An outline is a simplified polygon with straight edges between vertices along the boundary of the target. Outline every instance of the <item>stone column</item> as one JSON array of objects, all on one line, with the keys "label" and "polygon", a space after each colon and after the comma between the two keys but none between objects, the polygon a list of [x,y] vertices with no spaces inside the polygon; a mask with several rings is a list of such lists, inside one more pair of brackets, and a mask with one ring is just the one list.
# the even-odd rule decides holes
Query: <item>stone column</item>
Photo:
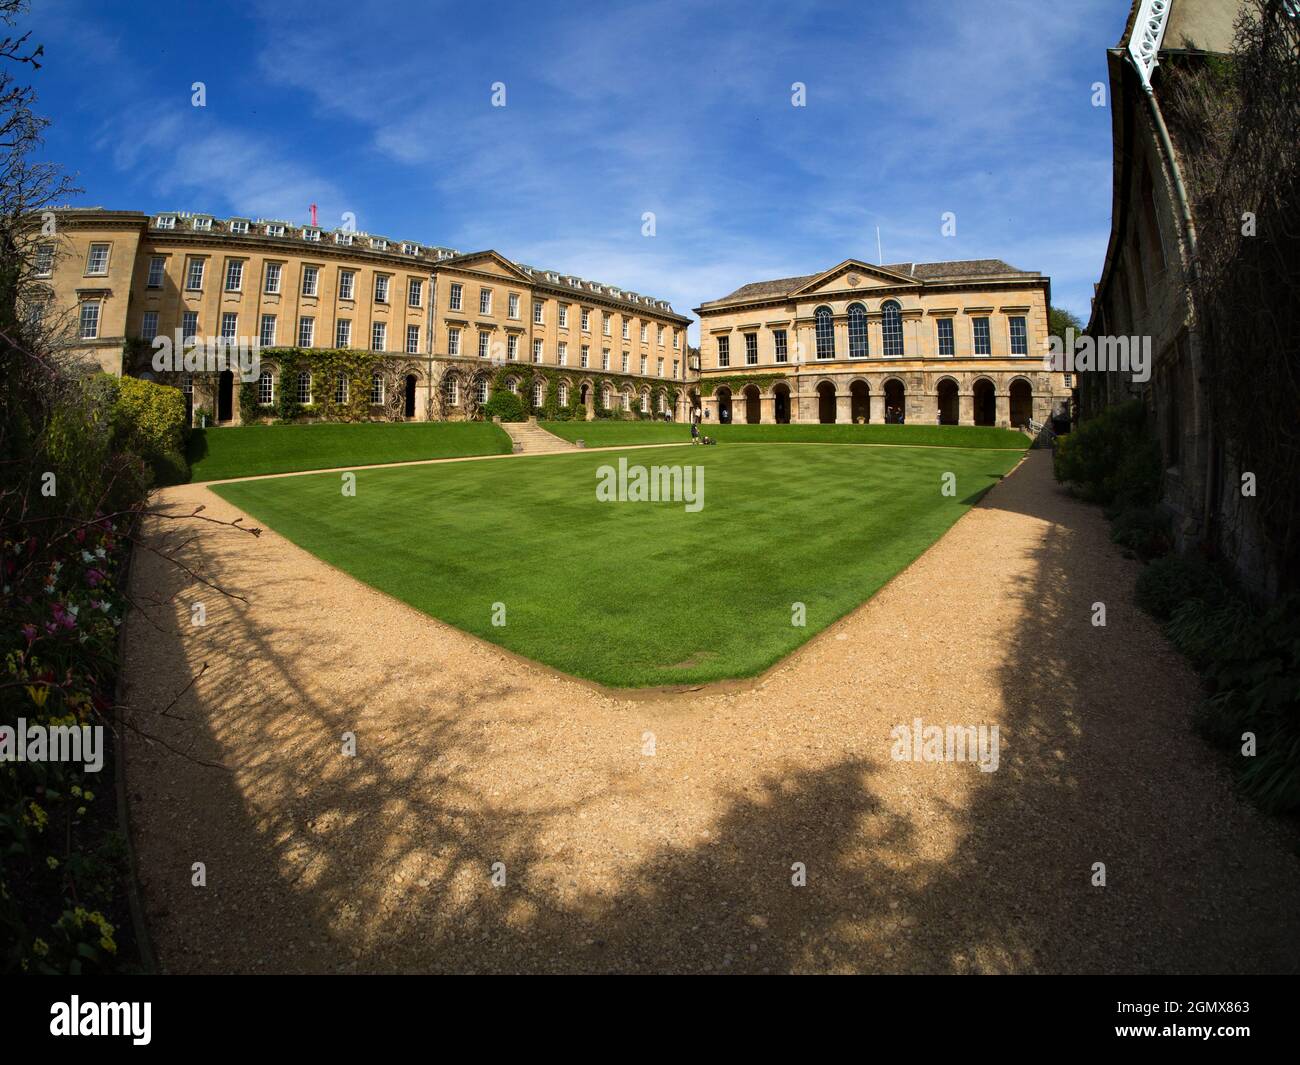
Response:
[{"label": "stone column", "polygon": [[974,425],[974,401],[973,394],[969,392],[961,392],[959,395],[959,424],[967,426]]},{"label": "stone column", "polygon": [[884,395],[882,389],[872,389],[869,398],[869,422],[876,424],[883,424],[885,419],[884,408]]},{"label": "stone column", "polygon": [[837,387],[835,400],[836,418],[836,424],[852,424],[851,401],[851,393]]},{"label": "stone column", "polygon": [[919,412],[917,424],[932,425],[938,425],[938,399],[936,394],[925,392],[918,397]]},{"label": "stone column", "polygon": [[995,425],[1002,427],[1009,427],[1010,423],[1010,399],[1008,394],[1004,391],[995,394]]},{"label": "stone column", "polygon": [[760,423],[765,424],[771,424],[775,422],[775,397],[770,394],[760,396]]}]

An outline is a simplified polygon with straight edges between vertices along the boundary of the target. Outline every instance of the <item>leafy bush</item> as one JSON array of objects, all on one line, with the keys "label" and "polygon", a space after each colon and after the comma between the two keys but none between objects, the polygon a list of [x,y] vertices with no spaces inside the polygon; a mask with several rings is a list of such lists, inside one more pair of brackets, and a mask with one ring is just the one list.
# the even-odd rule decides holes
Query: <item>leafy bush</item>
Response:
[{"label": "leafy bush", "polygon": [[485,404],[480,408],[483,416],[488,419],[499,416],[503,422],[521,422],[526,420],[526,416],[523,403],[518,395],[503,388],[493,393]]},{"label": "leafy bush", "polygon": [[[1239,598],[1217,606],[1191,600],[1178,610],[1166,631],[1199,664],[1211,692],[1195,713],[1196,727],[1207,740],[1235,755],[1232,764],[1243,791],[1265,810],[1279,813],[1300,810],[1300,598],[1291,596],[1258,615]],[[1247,732],[1254,737],[1254,754],[1244,752]]]},{"label": "leafy bush", "polygon": [[1112,541],[1132,551],[1145,560],[1162,556],[1168,553],[1171,547],[1168,516],[1157,506],[1136,506],[1121,510],[1116,516],[1112,526],[1111,537]]},{"label": "leafy bush", "polygon": [[1145,409],[1137,399],[1109,408],[1059,439],[1054,458],[1054,470],[1058,481],[1070,484],[1077,495],[1088,501],[1129,506],[1155,503],[1159,497],[1162,459],[1158,445],[1147,433]]},{"label": "leafy bush", "polygon": [[1138,604],[1155,618],[1163,622],[1171,619],[1177,609],[1188,600],[1199,600],[1210,606],[1220,605],[1224,599],[1224,591],[1221,581],[1211,568],[1202,561],[1172,555],[1154,561],[1144,568],[1136,583],[1136,596]]},{"label": "leafy bush", "polygon": [[163,484],[180,483],[188,480],[189,470],[184,455],[187,428],[184,397],[177,388],[135,378],[114,379],[115,400],[113,408],[114,442],[119,449],[139,455],[152,472],[154,483]]}]

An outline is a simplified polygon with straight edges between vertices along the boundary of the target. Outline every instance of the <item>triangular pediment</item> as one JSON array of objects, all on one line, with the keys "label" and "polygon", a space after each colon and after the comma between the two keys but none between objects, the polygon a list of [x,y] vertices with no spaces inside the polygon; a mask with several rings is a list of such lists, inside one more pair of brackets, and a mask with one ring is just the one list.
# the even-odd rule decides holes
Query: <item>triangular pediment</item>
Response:
[{"label": "triangular pediment", "polygon": [[794,296],[813,295],[829,291],[860,290],[883,287],[896,287],[900,285],[922,285],[919,280],[911,276],[858,260],[849,259],[812,278],[789,295]]},{"label": "triangular pediment", "polygon": [[479,273],[492,274],[523,282],[530,282],[534,279],[515,264],[494,250],[489,250],[457,256],[454,261],[444,264],[449,267],[469,270]]}]

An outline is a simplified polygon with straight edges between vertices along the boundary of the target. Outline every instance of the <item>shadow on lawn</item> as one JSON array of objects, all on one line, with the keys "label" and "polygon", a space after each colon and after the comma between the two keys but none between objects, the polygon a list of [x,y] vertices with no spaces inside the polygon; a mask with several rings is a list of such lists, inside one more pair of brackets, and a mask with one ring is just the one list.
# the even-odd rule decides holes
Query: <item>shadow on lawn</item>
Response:
[{"label": "shadow on lawn", "polygon": [[[1259,897],[1274,862],[1248,812],[1221,808],[1213,767],[1183,726],[1185,691],[1148,691],[1146,655],[1170,654],[1148,621],[1126,606],[1133,568],[1111,552],[1100,517],[1087,507],[1046,497],[1023,470],[980,504],[1045,520],[1032,578],[1017,589],[1020,619],[1002,669],[1004,761],[996,774],[976,774],[967,806],[940,810],[958,846],[922,859],[933,826],[916,810],[898,814],[880,792],[888,750],[771,776],[734,795],[697,844],[654,848],[609,881],[587,875],[611,855],[547,841],[545,829],[556,817],[571,821],[636,790],[633,778],[613,771],[579,784],[575,802],[550,806],[493,773],[504,744],[534,756],[544,774],[572,771],[552,722],[521,704],[518,690],[447,663],[444,679],[428,681],[425,663],[392,657],[359,688],[349,646],[286,655],[293,631],[261,632],[241,609],[220,610],[200,643],[188,628],[188,589],[151,556],[138,555],[134,579],[167,585],[179,598],[152,610],[160,632],[133,615],[128,644],[135,706],[165,706],[184,679],[150,664],[214,665],[174,709],[185,721],[137,713],[143,727],[199,757],[236,763],[228,770],[207,768],[132,740],[127,761],[149,918],[163,964],[174,971],[862,971],[962,972],[1294,969],[1296,876],[1273,876],[1286,890]],[[225,531],[189,545],[195,568],[256,594],[298,597],[307,638],[318,591],[302,579],[257,569],[255,553],[230,551]],[[1098,599],[1113,603],[1106,631],[1092,629],[1089,606]],[[355,729],[361,757],[338,758],[339,737]],[[207,862],[208,888],[189,887],[191,861]],[[1110,887],[1089,886],[1092,862],[1106,861]],[[505,862],[507,887],[485,886],[494,862]],[[793,862],[807,863],[808,886],[790,886]],[[408,699],[422,676],[421,710],[413,715]],[[618,851],[618,825],[598,845]]]}]

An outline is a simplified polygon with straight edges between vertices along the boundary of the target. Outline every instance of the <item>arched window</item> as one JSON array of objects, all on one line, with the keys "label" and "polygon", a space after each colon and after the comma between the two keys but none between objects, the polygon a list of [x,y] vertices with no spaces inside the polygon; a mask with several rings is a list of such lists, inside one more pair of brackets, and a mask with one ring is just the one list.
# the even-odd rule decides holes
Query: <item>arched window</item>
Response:
[{"label": "arched window", "polygon": [[848,308],[848,324],[849,354],[850,358],[864,358],[868,356],[869,348],[866,312],[861,304],[855,303]]},{"label": "arched window", "polygon": [[489,392],[488,387],[488,381],[486,377],[480,377],[476,384],[477,403],[484,404],[488,401]]},{"label": "arched window", "polygon": [[902,356],[904,352],[901,307],[897,301],[889,300],[882,305],[882,339],[883,355],[888,356]]},{"label": "arched window", "polygon": [[832,317],[832,313],[829,307],[818,307],[815,313],[815,328],[816,358],[821,359],[834,359],[834,339]]},{"label": "arched window", "polygon": [[569,390],[567,382],[561,382],[558,387],[558,402],[561,407],[567,407],[569,400]]},{"label": "arched window", "polygon": [[336,374],[336,385],[334,397],[335,404],[344,404],[348,402],[348,379],[345,373],[340,372]]},{"label": "arched window", "polygon": [[532,403],[533,407],[538,408],[542,407],[544,403],[544,386],[542,381],[539,380],[534,382],[532,392]]},{"label": "arched window", "polygon": [[512,394],[518,394],[518,382],[513,378],[509,378],[506,383],[508,391]]},{"label": "arched window", "polygon": [[259,376],[258,385],[258,401],[260,405],[272,405],[274,396],[273,376],[270,370],[262,370]]},{"label": "arched window", "polygon": [[611,391],[609,385],[603,385],[601,391],[601,406],[606,409],[610,408]]},{"label": "arched window", "polygon": [[310,405],[312,402],[311,385],[311,376],[309,372],[300,372],[297,376],[297,403],[304,405]]},{"label": "arched window", "polygon": [[632,394],[629,390],[623,393],[621,398],[622,402],[622,409],[627,412],[631,411],[631,404]]},{"label": "arched window", "polygon": [[640,411],[643,413],[650,413],[650,398],[649,393],[642,393],[640,400]]},{"label": "arched window", "polygon": [[443,383],[444,395],[447,405],[452,406],[458,405],[459,401],[459,388],[458,379],[453,375],[445,378]]}]

